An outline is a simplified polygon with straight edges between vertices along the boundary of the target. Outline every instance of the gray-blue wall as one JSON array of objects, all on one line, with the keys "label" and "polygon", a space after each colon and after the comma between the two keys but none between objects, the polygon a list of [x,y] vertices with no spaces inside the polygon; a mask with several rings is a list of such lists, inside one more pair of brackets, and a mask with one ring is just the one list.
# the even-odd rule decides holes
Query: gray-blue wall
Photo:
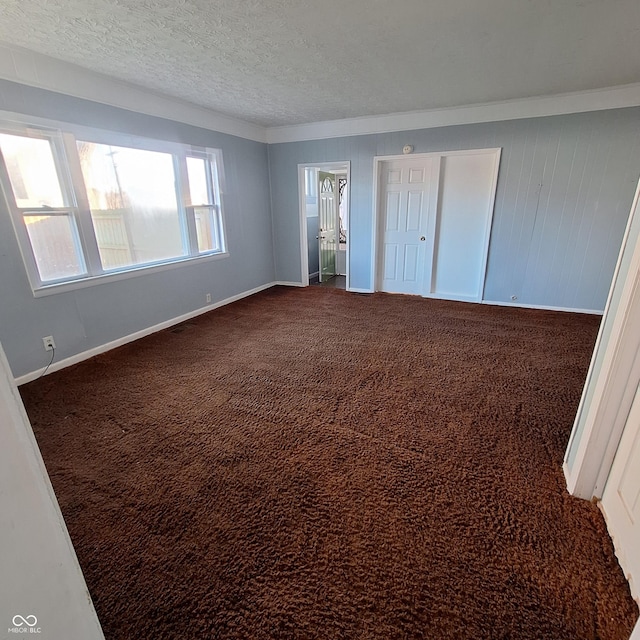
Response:
[{"label": "gray-blue wall", "polygon": [[39,298],[33,296],[4,200],[0,196],[0,339],[16,377],[36,370],[47,363],[49,354],[42,347],[42,336],[53,335],[57,344],[56,360],[63,359],[182,315],[205,306],[205,295],[211,292],[213,303],[274,281],[274,272],[267,151],[267,145],[163,119],[151,117],[5,81],[0,81],[0,109],[142,136],[222,149],[226,184],[224,199],[227,241],[230,257],[189,264],[180,267]]},{"label": "gray-blue wall", "polygon": [[404,144],[413,144],[415,153],[479,148],[502,147],[502,153],[484,296],[487,301],[510,302],[512,294],[518,297],[518,303],[579,309],[603,310],[640,170],[640,109],[634,108],[580,114],[291,143],[269,145],[276,271],[277,280],[301,281],[297,187],[297,164],[305,163],[351,161],[350,280],[352,288],[371,288],[371,247],[373,204],[373,157],[400,154]]},{"label": "gray-blue wall", "polygon": [[503,148],[484,297],[487,301],[508,302],[516,294],[520,304],[603,310],[640,169],[640,108],[294,143],[267,145],[163,119],[148,116],[0,80],[0,109],[77,124],[222,149],[226,177],[225,210],[229,257],[38,298],[32,294],[4,201],[0,201],[0,337],[16,377],[41,368],[47,360],[41,341],[42,336],[55,335],[60,360],[204,307],[206,294],[211,292],[214,303],[274,281],[301,281],[297,164],[351,161],[350,276],[353,288],[370,289],[374,156],[399,154],[404,144],[413,144],[417,153],[478,148],[499,147]]}]

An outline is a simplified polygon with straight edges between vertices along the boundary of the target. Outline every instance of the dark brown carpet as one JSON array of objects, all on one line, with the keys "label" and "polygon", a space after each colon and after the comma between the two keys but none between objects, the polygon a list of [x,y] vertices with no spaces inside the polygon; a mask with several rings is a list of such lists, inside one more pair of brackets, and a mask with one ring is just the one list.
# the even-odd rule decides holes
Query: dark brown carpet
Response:
[{"label": "dark brown carpet", "polygon": [[313,287],[302,290],[275,288],[22,387],[22,394],[108,640],[177,638],[442,639],[627,639],[637,614],[597,507],[567,495],[560,467],[598,328],[598,317],[447,302],[381,294],[366,296]]}]

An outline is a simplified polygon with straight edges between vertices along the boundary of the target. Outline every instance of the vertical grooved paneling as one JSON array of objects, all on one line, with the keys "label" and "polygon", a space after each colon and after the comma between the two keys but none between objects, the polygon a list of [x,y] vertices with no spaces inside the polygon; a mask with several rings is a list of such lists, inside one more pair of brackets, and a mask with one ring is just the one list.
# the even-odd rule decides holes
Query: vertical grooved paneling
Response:
[{"label": "vertical grooved paneling", "polygon": [[[640,107],[608,111],[503,122],[446,127],[270,146],[274,226],[282,229],[291,225],[296,229],[292,235],[285,232],[278,248],[278,280],[300,280],[297,253],[297,196],[288,197],[287,190],[297,193],[297,162],[332,161],[351,161],[351,286],[364,289],[370,288],[371,238],[373,219],[373,158],[377,155],[399,155],[405,143],[413,145],[415,153],[479,148],[502,147],[502,152],[485,284],[485,300],[511,303],[511,296],[517,296],[517,303],[591,309],[603,309],[640,168]],[[297,151],[304,147],[304,159]]]},{"label": "vertical grooved paneling", "polygon": [[582,126],[579,126],[576,134],[572,136],[567,136],[564,127],[561,135],[558,153],[558,160],[553,178],[553,187],[550,191],[550,205],[556,210],[555,225],[556,233],[548,239],[546,257],[548,268],[542,287],[544,292],[561,271],[566,254],[566,246],[569,242],[571,229],[571,218],[568,211],[568,203],[574,188],[575,176],[579,174],[576,170],[582,161],[582,156],[578,154]]},{"label": "vertical grooved paneling", "polygon": [[554,272],[559,280],[559,298],[564,299],[569,297],[570,288],[573,283],[569,275],[569,271],[576,239],[576,234],[580,224],[580,214],[582,207],[580,195],[583,191],[587,169],[588,150],[593,131],[591,128],[583,128],[580,132],[577,139],[577,153],[575,159],[575,182],[569,185],[569,194],[567,200],[568,234],[572,239],[571,243],[559,243],[562,260],[560,266]]},{"label": "vertical grooved paneling", "polygon": [[[545,241],[550,234],[547,224],[555,225],[555,206],[550,212],[550,202],[557,164],[560,143],[561,127],[553,132],[541,142],[541,155],[544,160],[541,177],[539,182],[537,204],[525,278],[526,288],[523,287],[522,296],[529,298],[534,298],[544,286],[548,273],[548,263],[541,259],[541,253],[546,253],[549,243]],[[530,276],[535,273],[535,277]]]},{"label": "vertical grooved paneling", "polygon": [[[565,296],[571,306],[575,305],[579,294],[579,287],[582,281],[584,261],[588,255],[588,244],[593,215],[597,210],[597,196],[602,179],[601,170],[602,156],[608,153],[608,138],[602,135],[601,130],[593,130],[590,139],[586,155],[586,162],[581,191],[578,195],[578,206],[576,210],[577,227],[574,238],[574,243],[571,247],[571,259],[568,264],[569,268]],[[597,259],[592,254],[589,259]],[[603,259],[598,255],[598,259]]]}]

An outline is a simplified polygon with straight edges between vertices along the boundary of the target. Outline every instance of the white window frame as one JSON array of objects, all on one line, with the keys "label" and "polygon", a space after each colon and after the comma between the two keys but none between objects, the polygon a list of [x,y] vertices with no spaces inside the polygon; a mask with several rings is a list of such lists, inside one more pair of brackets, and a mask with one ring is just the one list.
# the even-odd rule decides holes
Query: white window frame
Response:
[{"label": "white window frame", "polygon": [[[51,122],[36,118],[27,121],[17,114],[0,114],[0,132],[16,135],[46,139],[50,142],[65,206],[60,208],[28,208],[18,207],[7,169],[0,152],[0,181],[30,284],[35,297],[94,285],[103,282],[132,277],[159,270],[178,267],[196,260],[210,260],[229,257],[226,241],[223,199],[224,175],[221,150],[135,136],[84,127]],[[172,154],[176,181],[176,199],[182,232],[183,255],[165,260],[131,265],[118,269],[103,269],[94,230],[89,203],[76,145],[77,140]],[[60,279],[42,281],[24,220],[30,214],[71,216],[83,272],[79,275]],[[206,160],[210,203],[191,206],[185,158],[191,156]],[[220,246],[214,250],[199,252],[195,221],[195,208],[208,206],[212,213]]]},{"label": "white window frame", "polygon": [[[180,167],[176,174],[182,177],[180,189],[183,194],[183,202],[186,213],[187,234],[190,240],[190,248],[194,258],[208,253],[226,253],[226,241],[224,231],[224,212],[220,202],[222,195],[221,183],[222,179],[222,164],[220,150],[197,148],[191,147],[184,156],[179,158]],[[209,198],[208,203],[191,203],[189,184],[183,180],[188,175],[186,161],[190,157],[206,160],[207,187]],[[199,252],[196,228],[195,211],[207,207],[213,216],[213,223],[220,245],[219,249],[208,252]]]}]

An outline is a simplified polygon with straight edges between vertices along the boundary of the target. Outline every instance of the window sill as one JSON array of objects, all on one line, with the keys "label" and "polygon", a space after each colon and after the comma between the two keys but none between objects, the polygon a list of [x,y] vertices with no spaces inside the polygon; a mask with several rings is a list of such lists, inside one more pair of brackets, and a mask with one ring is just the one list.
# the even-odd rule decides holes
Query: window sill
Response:
[{"label": "window sill", "polygon": [[160,264],[143,265],[123,271],[86,277],[76,280],[42,286],[33,290],[34,297],[38,298],[79,289],[91,287],[103,284],[150,274],[186,266],[191,266],[224,258],[230,256],[229,251],[225,252],[193,257],[181,258],[173,261]]}]

